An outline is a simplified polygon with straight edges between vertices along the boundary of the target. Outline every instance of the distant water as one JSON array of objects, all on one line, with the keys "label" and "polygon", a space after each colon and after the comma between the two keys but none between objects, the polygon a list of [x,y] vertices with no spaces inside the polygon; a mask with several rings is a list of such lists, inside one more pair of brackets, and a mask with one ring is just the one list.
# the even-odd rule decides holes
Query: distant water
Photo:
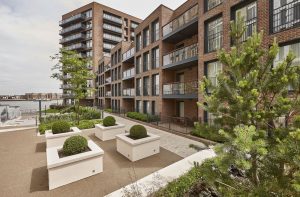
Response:
[{"label": "distant water", "polygon": [[[25,112],[32,111],[38,111],[39,109],[39,102],[37,101],[0,101],[0,105],[21,106],[20,107],[21,111]],[[42,110],[46,109],[45,108],[45,106],[47,110],[51,104],[62,104],[62,100],[54,100],[50,101],[42,101]]]}]

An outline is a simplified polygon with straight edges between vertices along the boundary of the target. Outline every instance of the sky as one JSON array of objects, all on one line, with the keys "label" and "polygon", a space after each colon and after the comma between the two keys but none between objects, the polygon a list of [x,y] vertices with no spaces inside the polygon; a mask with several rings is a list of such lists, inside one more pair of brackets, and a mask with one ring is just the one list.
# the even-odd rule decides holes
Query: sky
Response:
[{"label": "sky", "polygon": [[[0,95],[7,94],[23,94],[29,92],[40,92],[44,93],[49,92],[58,93],[62,91],[59,88],[60,82],[55,79],[50,78],[52,72],[51,69],[54,64],[50,59],[51,56],[58,52],[60,46],[59,41],[60,38],[59,33],[60,28],[58,24],[61,19],[61,15],[91,2],[87,0],[0,0]],[[146,17],[156,8],[161,4],[163,4],[173,9],[175,9],[186,1],[184,0],[98,0],[97,2],[111,7],[142,19]]]}]

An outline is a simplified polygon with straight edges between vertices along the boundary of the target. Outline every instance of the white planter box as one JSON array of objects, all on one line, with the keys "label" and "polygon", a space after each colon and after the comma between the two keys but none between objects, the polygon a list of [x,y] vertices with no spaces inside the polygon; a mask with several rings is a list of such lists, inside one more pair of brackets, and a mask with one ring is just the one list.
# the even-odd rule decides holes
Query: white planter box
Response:
[{"label": "white planter box", "polygon": [[45,133],[47,148],[61,146],[63,145],[66,139],[72,136],[79,135],[81,135],[81,130],[80,130],[76,127],[71,127],[71,131],[66,133],[54,134],[53,135],[52,130],[49,130],[45,132]]},{"label": "white planter box", "polygon": [[148,157],[152,155],[157,154],[160,152],[160,136],[155,135],[150,133],[148,133],[148,137],[136,140],[134,140],[128,137],[129,133],[125,133],[127,134],[121,134],[116,136],[117,142],[117,151],[126,157],[131,161],[135,161]]},{"label": "white planter box", "polygon": [[116,135],[120,134],[125,133],[125,126],[124,124],[116,123],[116,125],[114,126],[106,127],[101,124],[97,124],[95,125],[96,129],[95,134],[96,137],[103,141],[111,140],[116,138]]},{"label": "white planter box", "polygon": [[62,146],[47,148],[47,163],[49,183],[49,191],[56,188],[79,180],[99,173],[103,172],[103,159],[104,151],[99,147],[92,141],[88,139],[88,147],[92,150],[87,152],[86,152],[75,155],[70,156],[61,158],[59,158],[58,151],[62,149]]}]

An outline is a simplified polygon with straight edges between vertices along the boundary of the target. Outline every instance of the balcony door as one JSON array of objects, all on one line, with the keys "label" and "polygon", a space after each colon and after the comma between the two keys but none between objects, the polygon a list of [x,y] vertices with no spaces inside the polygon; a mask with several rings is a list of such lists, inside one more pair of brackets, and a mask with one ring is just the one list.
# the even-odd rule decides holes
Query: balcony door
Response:
[{"label": "balcony door", "polygon": [[178,94],[184,94],[184,73],[178,73],[176,76],[176,81],[178,82],[177,86],[178,85],[177,89],[176,87]]},{"label": "balcony door", "polygon": [[177,116],[180,117],[184,117],[184,102],[183,101],[179,101],[177,104],[177,110],[178,108],[177,112]]}]

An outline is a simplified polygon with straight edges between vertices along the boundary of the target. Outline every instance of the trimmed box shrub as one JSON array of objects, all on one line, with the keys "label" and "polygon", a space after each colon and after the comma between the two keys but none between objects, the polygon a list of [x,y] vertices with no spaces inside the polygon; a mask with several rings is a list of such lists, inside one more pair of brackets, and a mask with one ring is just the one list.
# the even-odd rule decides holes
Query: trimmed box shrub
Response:
[{"label": "trimmed box shrub", "polygon": [[111,116],[108,116],[104,118],[103,122],[103,126],[107,127],[112,126],[113,126],[117,123],[116,122],[115,118]]},{"label": "trimmed box shrub", "polygon": [[130,128],[130,132],[129,137],[133,139],[140,139],[144,138],[148,136],[147,133],[147,131],[145,127],[141,125],[135,125]]},{"label": "trimmed box shrub", "polygon": [[69,122],[61,120],[62,121],[57,121],[52,124],[52,133],[54,134],[65,133],[70,131],[70,126]]},{"label": "trimmed box shrub", "polygon": [[84,152],[88,149],[88,144],[87,139],[81,136],[73,136],[69,138],[64,142],[63,149],[63,154],[67,156],[69,156],[77,154]]}]

